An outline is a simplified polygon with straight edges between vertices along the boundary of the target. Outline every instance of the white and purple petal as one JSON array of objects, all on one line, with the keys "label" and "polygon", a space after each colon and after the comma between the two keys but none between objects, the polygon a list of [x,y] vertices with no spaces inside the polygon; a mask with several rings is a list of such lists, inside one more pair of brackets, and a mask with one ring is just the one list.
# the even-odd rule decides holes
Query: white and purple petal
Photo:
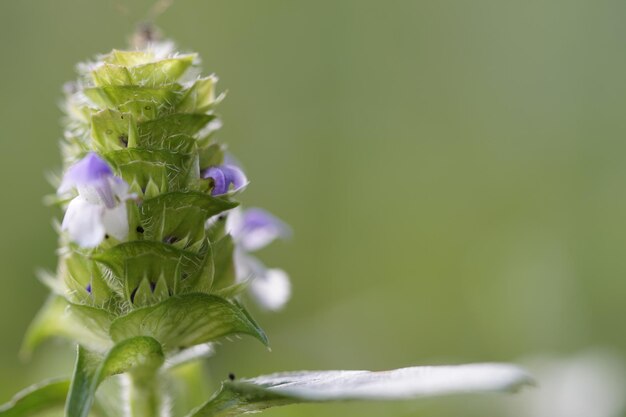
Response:
[{"label": "white and purple petal", "polygon": [[208,168],[202,172],[202,177],[206,179],[211,178],[214,184],[211,195],[216,196],[225,194],[231,191],[231,184],[233,188],[233,191],[237,191],[245,186],[248,182],[247,178],[241,169],[233,165],[220,165],[218,166],[213,166]]},{"label": "white and purple petal", "polygon": [[265,270],[263,275],[255,276],[250,285],[250,293],[259,305],[263,308],[273,311],[277,311],[283,308],[291,297],[291,284],[288,275],[283,269],[271,268]]},{"label": "white and purple petal", "polygon": [[98,246],[104,238],[106,233],[105,226],[101,220],[105,209],[103,206],[91,203],[82,197],[78,196],[72,200],[69,204],[60,229],[67,232],[71,240],[83,247],[90,248]]},{"label": "white and purple petal", "polygon": [[83,247],[91,248],[99,245],[108,233],[119,240],[123,240],[127,237],[129,228],[125,201],[136,197],[129,193],[129,185],[120,178],[115,176],[108,164],[95,153],[89,153],[86,157],[68,169],[58,190],[60,194],[66,193],[74,188],[78,190],[78,195],[69,204],[62,223],[62,230],[67,231],[70,239]]},{"label": "white and purple petal", "polygon": [[128,217],[127,215],[126,204],[123,202],[110,209],[105,209],[101,217],[101,221],[105,229],[107,234],[112,236],[118,240],[124,240],[128,237],[129,229]]},{"label": "white and purple petal", "polygon": [[67,193],[74,188],[94,186],[98,187],[109,178],[113,176],[113,172],[106,162],[94,152],[90,152],[81,160],[68,168],[64,176],[58,191],[61,194]]},{"label": "white and purple petal", "polygon": [[237,209],[232,210],[228,217],[226,225],[226,229],[241,246],[248,252],[252,252],[260,249],[266,246],[278,238],[287,238],[291,235],[291,231],[288,225],[276,217],[264,210],[259,208],[251,208],[244,211]]},{"label": "white and purple petal", "polygon": [[277,311],[283,308],[291,297],[291,285],[287,273],[280,269],[273,268],[269,269],[255,257],[248,254],[240,249],[236,249],[234,256],[236,276],[238,282],[250,281],[250,293],[259,306],[267,310]]}]

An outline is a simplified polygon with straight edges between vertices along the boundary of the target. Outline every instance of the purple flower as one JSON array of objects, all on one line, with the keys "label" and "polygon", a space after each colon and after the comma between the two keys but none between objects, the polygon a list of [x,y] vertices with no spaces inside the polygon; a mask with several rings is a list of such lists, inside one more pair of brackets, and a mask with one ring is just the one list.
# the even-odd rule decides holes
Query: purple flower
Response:
[{"label": "purple flower", "polygon": [[95,153],[91,152],[77,163],[71,166],[64,175],[62,182],[57,192],[62,195],[70,192],[74,187],[80,191],[82,189],[95,191],[107,207],[114,207],[115,203],[109,182],[109,178],[113,177],[113,173],[108,164]]},{"label": "purple flower", "polygon": [[282,221],[264,210],[256,208],[252,208],[245,211],[234,209],[229,213],[226,224],[226,229],[231,235],[237,245],[234,255],[236,275],[239,282],[251,279],[250,288],[251,294],[261,306],[269,310],[279,310],[286,304],[291,294],[291,287],[288,275],[285,271],[275,268],[268,268],[250,253],[266,246],[276,239],[289,237],[291,233],[290,228]]},{"label": "purple flower", "polygon": [[129,229],[125,201],[136,197],[128,192],[129,186],[120,178],[115,176],[107,163],[94,153],[90,153],[68,169],[57,192],[61,195],[67,194],[76,188],[78,195],[69,202],[61,227],[63,231],[67,231],[71,240],[84,247],[94,247],[100,244],[107,234],[123,241],[127,237]]},{"label": "purple flower", "polygon": [[233,188],[233,191],[237,191],[246,185],[247,185],[248,181],[244,173],[239,168],[234,165],[226,165],[212,166],[202,172],[202,178],[209,178],[213,179],[214,185],[210,195],[216,196],[225,194],[229,192],[232,184]]},{"label": "purple flower", "polygon": [[240,210],[232,210],[228,217],[226,227],[229,232],[241,245],[245,251],[252,252],[260,249],[266,246],[276,239],[289,237],[291,233],[289,226],[279,219],[263,209],[257,208],[251,208],[244,211]]}]

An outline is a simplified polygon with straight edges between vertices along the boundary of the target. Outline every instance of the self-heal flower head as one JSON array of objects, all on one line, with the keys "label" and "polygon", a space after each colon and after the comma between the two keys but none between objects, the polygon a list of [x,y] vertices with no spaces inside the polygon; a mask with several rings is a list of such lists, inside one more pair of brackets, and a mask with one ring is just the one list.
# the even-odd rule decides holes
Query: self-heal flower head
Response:
[{"label": "self-heal flower head", "polygon": [[276,239],[289,237],[291,233],[290,228],[282,221],[264,210],[257,208],[252,208],[244,211],[237,209],[232,210],[227,219],[226,228],[237,245],[234,256],[237,279],[241,281],[251,278],[250,291],[255,300],[264,308],[275,311],[284,307],[291,294],[291,285],[287,273],[281,269],[275,268],[268,268],[255,257],[249,254],[266,246]]},{"label": "self-heal flower head", "polygon": [[211,195],[216,196],[225,194],[229,192],[232,184],[233,188],[233,191],[237,191],[247,185],[248,181],[243,171],[234,165],[224,164],[225,165],[211,166],[202,172],[202,177],[206,179],[211,178],[214,184]]},{"label": "self-heal flower head", "polygon": [[92,152],[68,169],[57,192],[61,195],[66,194],[74,189],[78,190],[78,196],[72,199],[67,208],[62,224],[61,229],[68,232],[70,239],[83,247],[90,248],[98,246],[104,239],[107,234],[112,236],[119,240],[123,240],[127,237],[129,228],[125,201],[135,197],[128,192],[129,185],[120,178],[115,176],[108,164],[96,154]]}]

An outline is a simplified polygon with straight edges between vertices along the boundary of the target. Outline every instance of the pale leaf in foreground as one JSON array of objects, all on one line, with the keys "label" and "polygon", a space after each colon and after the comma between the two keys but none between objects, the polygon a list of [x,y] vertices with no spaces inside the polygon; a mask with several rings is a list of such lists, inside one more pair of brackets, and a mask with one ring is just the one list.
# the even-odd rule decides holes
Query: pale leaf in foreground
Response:
[{"label": "pale leaf in foreground", "polygon": [[191,415],[192,417],[211,416],[228,416],[265,409],[269,407],[304,402],[320,402],[350,400],[397,400],[455,394],[485,393],[492,392],[512,392],[525,385],[532,385],[532,376],[517,366],[493,363],[449,366],[430,366],[403,368],[390,371],[373,372],[369,371],[310,371],[279,373],[250,379],[225,382],[220,392]]}]

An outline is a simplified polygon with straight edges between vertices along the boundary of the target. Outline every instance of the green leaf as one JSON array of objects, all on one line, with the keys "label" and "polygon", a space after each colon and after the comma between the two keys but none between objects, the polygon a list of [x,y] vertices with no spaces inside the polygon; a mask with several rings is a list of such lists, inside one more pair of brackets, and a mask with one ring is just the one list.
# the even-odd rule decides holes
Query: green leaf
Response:
[{"label": "green leaf", "polygon": [[244,312],[243,308],[218,297],[205,294],[194,293],[174,296],[160,304],[136,310],[115,320],[110,329],[111,338],[116,341],[140,335],[151,336],[160,342],[166,351],[186,348],[196,345],[213,341],[222,337],[235,334],[249,334],[267,345],[267,338],[262,329]]},{"label": "green leaf", "polygon": [[135,292],[144,279],[156,286],[157,282],[163,277],[171,294],[176,294],[182,281],[196,273],[203,266],[203,255],[178,249],[169,244],[152,241],[133,241],[123,243],[94,256],[94,260],[106,266],[112,274],[112,287],[122,286],[123,290],[123,295],[127,301],[133,302]]},{"label": "green leaf", "polygon": [[237,206],[237,204],[228,200],[214,197],[204,193],[188,191],[189,192],[174,192],[166,193],[144,201],[141,207],[140,221],[145,231],[144,235],[146,239],[162,241],[174,237],[178,241],[185,241],[185,247],[195,245],[201,244],[205,237],[205,222],[210,217]]},{"label": "green leaf", "polygon": [[69,303],[65,298],[58,296],[51,296],[42,308],[29,328],[23,343],[21,354],[26,357],[30,356],[35,348],[44,341],[52,337],[63,337],[75,341],[88,347],[93,350],[104,351],[111,346],[112,342],[108,334],[108,330],[112,321],[112,316],[108,311],[98,308]]},{"label": "green leaf", "polygon": [[111,376],[130,371],[141,372],[154,372],[164,363],[164,355],[160,344],[155,340],[149,337],[135,337],[121,342],[116,345],[104,356],[90,352],[81,346],[78,347],[78,351],[74,374],[66,406],[66,417],[87,417],[94,401],[96,391],[101,382]]},{"label": "green leaf", "polygon": [[236,381],[226,381],[219,392],[205,404],[190,414],[189,417],[227,417],[261,410],[271,407],[298,403],[355,400],[400,400],[456,394],[499,392],[512,392],[534,382],[529,374],[516,366],[507,364],[469,364],[471,365],[413,367],[380,372],[360,371],[308,371],[281,373]]},{"label": "green leaf", "polygon": [[47,411],[60,410],[62,409],[69,391],[70,381],[66,379],[56,379],[43,382],[32,386],[15,395],[10,402],[0,406],[0,417],[24,417],[35,416]]}]

